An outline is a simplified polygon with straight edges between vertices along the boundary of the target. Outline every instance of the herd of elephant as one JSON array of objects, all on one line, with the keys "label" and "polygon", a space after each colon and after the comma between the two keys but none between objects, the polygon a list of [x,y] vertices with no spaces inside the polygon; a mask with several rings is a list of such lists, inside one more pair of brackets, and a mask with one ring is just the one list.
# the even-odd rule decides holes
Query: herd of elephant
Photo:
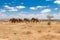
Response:
[{"label": "herd of elephant", "polygon": [[11,18],[9,21],[12,23],[18,23],[23,22],[27,23],[31,22],[36,23],[42,21],[40,19],[34,18],[29,19],[27,18],[22,19],[18,18],[19,19],[15,18]]}]

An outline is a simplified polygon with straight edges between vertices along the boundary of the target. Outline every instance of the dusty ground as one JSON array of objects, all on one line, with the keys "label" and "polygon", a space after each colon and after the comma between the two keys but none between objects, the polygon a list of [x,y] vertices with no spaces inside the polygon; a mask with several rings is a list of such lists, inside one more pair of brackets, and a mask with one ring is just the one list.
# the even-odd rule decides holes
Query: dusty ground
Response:
[{"label": "dusty ground", "polygon": [[0,40],[60,40],[60,23],[58,22],[51,22],[53,23],[49,26],[48,24],[47,26],[47,22],[43,22],[39,23],[35,24],[37,23],[26,23],[28,24],[24,23],[17,23],[13,24],[8,22],[0,22]]}]

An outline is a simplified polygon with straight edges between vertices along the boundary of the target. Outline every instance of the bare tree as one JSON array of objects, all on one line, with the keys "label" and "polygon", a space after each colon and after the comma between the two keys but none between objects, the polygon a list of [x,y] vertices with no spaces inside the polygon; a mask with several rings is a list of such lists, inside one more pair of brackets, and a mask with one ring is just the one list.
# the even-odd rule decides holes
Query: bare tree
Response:
[{"label": "bare tree", "polygon": [[47,16],[48,20],[48,25],[51,25],[51,18],[53,18],[53,16]]}]

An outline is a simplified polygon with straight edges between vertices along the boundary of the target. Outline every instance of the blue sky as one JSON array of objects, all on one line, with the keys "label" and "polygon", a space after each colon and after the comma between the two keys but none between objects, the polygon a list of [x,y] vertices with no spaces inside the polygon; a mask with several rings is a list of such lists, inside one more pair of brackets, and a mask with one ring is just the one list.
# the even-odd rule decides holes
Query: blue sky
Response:
[{"label": "blue sky", "polygon": [[47,17],[47,15],[53,15],[54,17],[54,19],[60,19],[60,0],[0,0],[0,19],[13,18],[32,18],[33,17],[41,19],[46,19]]}]

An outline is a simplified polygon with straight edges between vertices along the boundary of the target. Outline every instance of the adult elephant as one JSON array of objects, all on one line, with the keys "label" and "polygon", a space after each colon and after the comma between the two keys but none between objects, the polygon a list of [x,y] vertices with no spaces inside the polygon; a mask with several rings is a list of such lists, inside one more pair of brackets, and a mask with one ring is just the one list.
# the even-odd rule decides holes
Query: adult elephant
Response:
[{"label": "adult elephant", "polygon": [[39,19],[35,18],[32,18],[31,21],[32,22],[34,23],[35,21],[35,23],[40,22]]},{"label": "adult elephant", "polygon": [[19,18],[18,21],[19,22],[23,22],[23,20]]},{"label": "adult elephant", "polygon": [[24,22],[26,23],[30,22],[30,19],[26,18],[24,18]]},{"label": "adult elephant", "polygon": [[11,18],[9,21],[12,23],[15,23],[19,21],[15,18]]}]

